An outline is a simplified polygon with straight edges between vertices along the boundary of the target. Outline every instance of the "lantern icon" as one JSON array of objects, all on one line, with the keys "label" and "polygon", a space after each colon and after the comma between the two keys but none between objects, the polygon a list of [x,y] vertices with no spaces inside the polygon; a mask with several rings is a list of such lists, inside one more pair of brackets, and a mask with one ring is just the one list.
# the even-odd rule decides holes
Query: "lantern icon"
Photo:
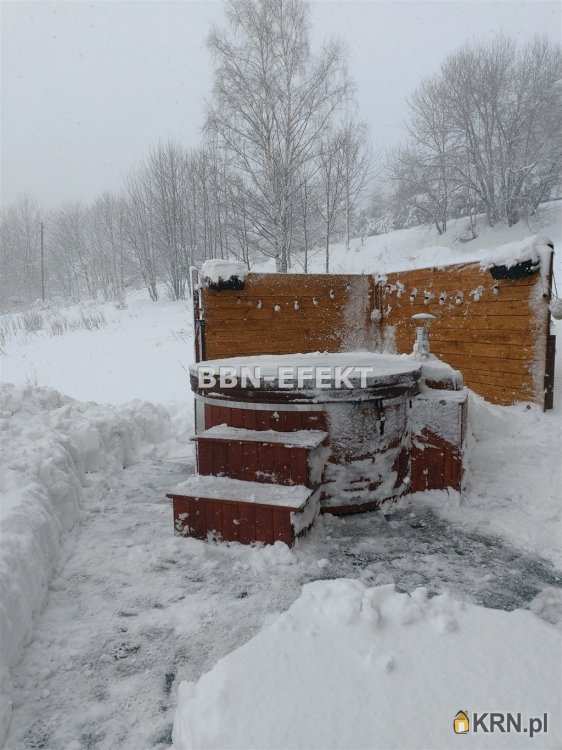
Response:
[{"label": "lantern icon", "polygon": [[469,732],[469,719],[467,711],[458,711],[454,718],[453,723],[453,729],[456,734],[464,734]]}]

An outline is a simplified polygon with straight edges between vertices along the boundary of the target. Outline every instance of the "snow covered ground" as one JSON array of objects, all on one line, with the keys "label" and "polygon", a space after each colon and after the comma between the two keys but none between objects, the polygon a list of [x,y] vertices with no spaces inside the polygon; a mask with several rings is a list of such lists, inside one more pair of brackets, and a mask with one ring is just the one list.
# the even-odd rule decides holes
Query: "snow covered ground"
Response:
[{"label": "snow covered ground", "polygon": [[9,718],[11,697],[9,671],[17,662],[25,645],[31,640],[33,622],[44,604],[50,581],[57,568],[62,547],[67,535],[80,518],[87,493],[99,496],[110,477],[135,463],[142,456],[167,450],[173,442],[172,421],[165,408],[137,400],[121,407],[74,401],[51,389],[0,384],[0,738]]},{"label": "snow covered ground", "polygon": [[[150,301],[146,291],[134,291],[127,296],[127,309],[118,309],[110,303],[87,306],[84,312],[103,316],[106,324],[99,328],[70,330],[61,335],[53,335],[49,319],[79,320],[83,307],[75,306],[46,312],[44,328],[35,333],[28,333],[24,330],[6,340],[3,346],[5,356],[0,355],[0,381],[26,385],[38,385],[52,387],[76,399],[115,403],[123,403],[137,398],[161,403],[172,402],[186,403],[189,390],[188,369],[193,357],[193,315],[191,305],[186,302],[173,302],[163,298],[156,304]],[[13,316],[0,316],[0,331],[4,322]]]},{"label": "snow covered ground", "polygon": [[460,603],[447,594],[429,597],[425,588],[416,588],[411,594],[397,593],[394,584],[370,588],[358,580],[340,580],[310,582],[290,609],[246,644],[224,658],[195,684],[183,682],[179,688],[179,706],[173,732],[175,750],[246,750],[251,747],[284,750],[291,748],[337,750],[344,748],[406,750],[423,747],[438,750],[451,748],[453,718],[461,709],[470,715],[503,709],[515,712],[525,706],[525,728],[532,712],[542,725],[544,713],[551,717],[547,733],[537,736],[513,733],[473,736],[471,747],[518,748],[533,741],[544,750],[561,747],[562,725],[558,720],[561,694],[551,688],[559,682],[559,664],[552,661],[552,653],[562,653],[562,634],[526,611],[505,612]]},{"label": "snow covered ground", "polygon": [[[37,308],[42,320],[41,328],[33,333],[14,324],[19,316],[2,316],[0,328],[4,333],[0,358],[0,407],[0,742],[10,714],[10,682],[8,671],[20,658],[23,646],[31,639],[32,623],[44,603],[50,581],[57,568],[62,544],[80,517],[87,493],[98,494],[110,477],[149,453],[191,455],[188,439],[192,428],[192,400],[188,398],[187,371],[193,354],[191,311],[185,303],[162,302],[154,306],[143,293],[132,293],[126,309],[117,309],[110,304],[67,307],[61,310]],[[43,386],[52,386],[83,401],[77,401]],[[86,319],[100,322],[88,329],[80,322]],[[137,400],[145,396],[158,404]]]},{"label": "snow covered ground", "polygon": [[[99,305],[107,324],[98,328],[70,330],[54,337],[48,326],[32,334],[21,330],[1,343],[0,381],[16,383],[21,388],[3,387],[0,414],[0,534],[0,631],[0,737],[10,698],[15,703],[6,747],[12,750],[35,748],[58,750],[169,748],[178,681],[195,681],[222,657],[247,641],[299,597],[302,584],[316,579],[359,578],[371,587],[394,582],[401,592],[426,586],[431,594],[449,592],[472,603],[505,610],[528,607],[547,623],[562,624],[562,558],[561,547],[562,345],[558,349],[556,409],[545,415],[537,409],[495,407],[472,397],[467,484],[462,500],[450,493],[426,493],[382,513],[343,519],[324,518],[293,552],[283,547],[255,549],[211,545],[172,537],[171,513],[163,494],[193,472],[193,451],[188,439],[193,424],[187,374],[192,358],[192,315],[188,303],[150,302],[142,292],[134,292],[124,310]],[[434,230],[419,228],[370,239],[344,259],[342,248],[334,250],[334,270],[382,272],[407,264],[429,265],[436,261]],[[528,228],[485,230],[474,245],[455,242],[455,226],[444,239],[452,257],[439,254],[439,262],[457,261],[480,246],[483,254],[497,244],[521,240]],[[561,218],[551,205],[531,230],[551,237],[562,248]],[[13,544],[4,545],[6,521],[13,521]],[[133,397],[154,403],[126,405]],[[60,312],[70,319],[80,311],[69,309]],[[65,396],[41,389],[42,385],[59,389]],[[556,258],[560,287],[562,256]]]},{"label": "snow covered ground", "polygon": [[[149,457],[106,479],[101,488],[84,496],[82,518],[63,549],[60,571],[49,586],[49,604],[37,620],[33,639],[13,674],[14,713],[5,750],[47,749],[52,750],[145,750],[169,748],[179,682],[194,681],[214,667],[217,661],[248,641],[297,599],[303,584],[319,579],[354,578],[373,586],[395,583],[401,592],[425,586],[431,594],[450,592],[471,602],[507,610],[526,608],[537,611],[544,621],[562,622],[562,573],[534,556],[522,554],[497,538],[466,531],[438,518],[428,507],[392,508],[387,515],[377,513],[345,518],[323,517],[310,535],[291,551],[283,545],[261,549],[232,545],[216,545],[172,536],[172,514],[164,492],[194,470],[194,458],[180,462]],[[444,714],[443,720],[448,728],[452,717]]]}]

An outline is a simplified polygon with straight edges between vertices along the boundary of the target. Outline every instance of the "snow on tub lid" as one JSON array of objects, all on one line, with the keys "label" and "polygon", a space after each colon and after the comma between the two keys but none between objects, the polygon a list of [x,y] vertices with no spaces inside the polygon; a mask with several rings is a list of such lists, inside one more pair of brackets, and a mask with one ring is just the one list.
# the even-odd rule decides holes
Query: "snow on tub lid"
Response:
[{"label": "snow on tub lid", "polygon": [[190,370],[192,377],[199,380],[200,386],[206,377],[220,377],[221,373],[226,377],[229,372],[242,384],[246,383],[254,387],[261,385],[285,387],[313,388],[318,386],[318,377],[322,380],[323,387],[329,387],[339,380],[341,389],[346,387],[341,378],[347,378],[354,387],[396,383],[408,377],[416,380],[420,377],[422,363],[404,355],[381,354],[363,351],[337,353],[319,352],[302,354],[268,355],[238,357],[203,361],[191,365]]}]

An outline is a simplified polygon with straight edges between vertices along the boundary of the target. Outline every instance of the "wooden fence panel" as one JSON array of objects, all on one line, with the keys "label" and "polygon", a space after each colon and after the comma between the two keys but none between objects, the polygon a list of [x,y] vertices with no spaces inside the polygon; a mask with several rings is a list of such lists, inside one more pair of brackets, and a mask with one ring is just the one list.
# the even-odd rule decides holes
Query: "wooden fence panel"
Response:
[{"label": "wooden fence panel", "polygon": [[429,312],[437,317],[431,327],[431,351],[462,372],[467,386],[494,403],[507,404],[528,400],[543,405],[547,336],[549,332],[548,291],[543,276],[538,272],[524,278],[495,280],[489,271],[475,263],[392,273],[379,279],[382,289],[382,327],[388,327],[386,337],[393,340],[399,353],[412,351],[415,335],[415,326],[411,318],[414,313]]},{"label": "wooden fence panel", "polygon": [[375,283],[372,277],[363,275],[287,274],[249,274],[242,290],[204,290],[203,299],[205,314],[205,345],[206,359],[263,354],[304,353],[318,351],[342,351],[374,347],[377,326],[369,319],[375,303]]},{"label": "wooden fence panel", "polygon": [[204,350],[206,359],[240,356],[390,348],[400,353],[412,352],[416,326],[410,317],[415,313],[428,312],[438,316],[431,329],[431,348],[435,354],[462,372],[468,386],[494,403],[507,404],[526,400],[549,406],[544,392],[553,376],[547,372],[547,361],[552,345],[547,348],[550,324],[548,305],[551,283],[547,274],[536,273],[522,278],[494,280],[490,272],[474,263],[375,275],[275,274],[249,274],[242,290],[203,290],[201,298],[204,314]]}]

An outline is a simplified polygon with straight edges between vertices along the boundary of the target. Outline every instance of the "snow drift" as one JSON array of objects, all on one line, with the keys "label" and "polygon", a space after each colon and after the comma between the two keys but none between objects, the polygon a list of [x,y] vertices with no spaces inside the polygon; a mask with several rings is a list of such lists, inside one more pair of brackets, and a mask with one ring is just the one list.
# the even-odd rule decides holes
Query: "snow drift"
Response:
[{"label": "snow drift", "polygon": [[557,411],[544,413],[538,407],[522,404],[508,407],[493,405],[471,392],[468,411],[468,429],[465,453],[465,472],[462,495],[453,492],[436,491],[417,493],[410,502],[418,504],[427,503],[439,514],[458,526],[496,535],[528,553],[542,556],[562,569],[562,551],[560,541],[562,537],[562,464],[560,457],[562,446],[562,422]]},{"label": "snow drift", "polygon": [[[562,690],[558,672],[562,651],[562,634],[527,611],[505,612],[462,603],[445,594],[430,599],[422,587],[411,595],[398,593],[393,585],[368,588],[359,581],[341,579],[309,583],[291,608],[249,642],[224,658],[196,683],[181,683],[173,736],[175,750],[225,750],[263,748],[270,750],[341,750],[345,748],[376,750],[413,750],[420,747],[451,748],[453,740],[453,719],[459,710],[524,712],[523,720],[549,713],[548,733],[534,739],[542,749],[560,747],[562,736],[559,718]],[[497,733],[472,735],[471,747],[518,747],[528,741],[529,734]]]},{"label": "snow drift", "polygon": [[96,486],[96,474],[103,478],[132,464],[140,454],[169,437],[171,430],[169,413],[163,408],[139,401],[118,407],[77,402],[51,389],[0,384],[0,745],[5,733],[10,713],[9,669],[18,661],[23,647],[31,637],[33,617],[43,604],[50,579],[55,570],[63,538],[78,519],[83,492],[90,486]]}]

